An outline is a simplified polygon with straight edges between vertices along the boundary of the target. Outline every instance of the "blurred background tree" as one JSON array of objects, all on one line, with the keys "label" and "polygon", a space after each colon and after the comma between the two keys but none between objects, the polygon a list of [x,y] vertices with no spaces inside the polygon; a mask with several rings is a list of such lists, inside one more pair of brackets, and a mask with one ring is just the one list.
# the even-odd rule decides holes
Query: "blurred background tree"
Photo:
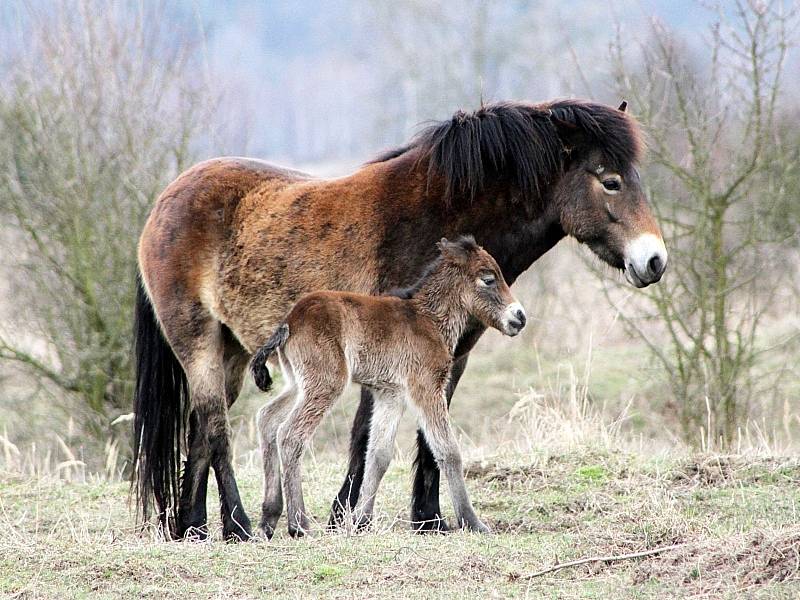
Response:
[{"label": "blurred background tree", "polygon": [[633,67],[627,42],[621,33],[611,48],[618,91],[629,100],[648,133],[649,153],[645,179],[670,252],[669,271],[661,284],[640,292],[640,302],[619,311],[632,333],[642,339],[666,372],[672,398],[668,406],[678,413],[684,439],[725,447],[736,442],[747,423],[759,416],[752,411],[751,401],[756,395],[763,402],[778,392],[777,381],[795,365],[773,364],[770,354],[796,341],[796,329],[771,336],[764,326],[767,314],[780,312],[797,274],[799,170],[798,128],[787,110],[784,94],[785,65],[797,25],[797,6],[787,9],[782,2],[737,2],[727,11],[720,10],[701,51],[691,51],[682,39],[657,22],[646,41],[638,47]]},{"label": "blurred background tree", "polygon": [[111,420],[129,411],[132,393],[131,340],[137,238],[152,202],[166,184],[197,157],[196,141],[211,109],[194,73],[199,72],[189,41],[165,19],[164,9],[148,3],[129,9],[110,9],[106,2],[83,0],[28,8],[23,17],[31,22],[24,50],[17,55],[0,92],[0,212],[6,247],[17,259],[11,278],[13,317],[0,331],[0,358],[16,362],[53,398],[53,408],[74,410],[82,432],[103,441],[109,436]]}]

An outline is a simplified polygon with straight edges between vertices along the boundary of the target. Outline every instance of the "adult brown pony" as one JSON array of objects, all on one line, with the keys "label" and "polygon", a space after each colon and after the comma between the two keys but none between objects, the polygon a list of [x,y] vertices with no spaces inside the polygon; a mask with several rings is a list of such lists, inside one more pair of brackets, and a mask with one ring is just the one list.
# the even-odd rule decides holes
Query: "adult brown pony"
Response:
[{"label": "adult brown pony", "polygon": [[[640,129],[624,109],[570,99],[535,105],[515,102],[492,104],[431,126],[405,146],[377,158],[349,176],[326,181],[252,159],[220,158],[200,163],[179,176],[160,196],[145,226],[139,245],[140,284],[136,308],[137,375],[134,448],[139,506],[145,520],[154,500],[161,523],[171,535],[206,534],[205,498],[209,468],[213,466],[220,492],[223,532],[227,540],[250,537],[251,525],[242,507],[232,467],[227,411],[238,395],[250,353],[261,346],[299,295],[319,289],[344,290],[375,294],[411,284],[434,256],[437,239],[469,233],[494,256],[509,284],[567,234],[588,245],[603,261],[623,271],[631,284],[642,287],[660,280],[668,259],[659,230],[643,194],[635,166],[641,155]],[[438,500],[439,472],[420,432],[411,517],[418,529],[443,529]],[[335,523],[344,506],[355,506],[363,476],[372,400],[364,390],[354,424],[349,471],[331,516]],[[477,321],[461,336],[448,389],[448,400],[463,372],[467,356],[484,329]],[[181,448],[188,449],[182,477],[178,474]]]}]

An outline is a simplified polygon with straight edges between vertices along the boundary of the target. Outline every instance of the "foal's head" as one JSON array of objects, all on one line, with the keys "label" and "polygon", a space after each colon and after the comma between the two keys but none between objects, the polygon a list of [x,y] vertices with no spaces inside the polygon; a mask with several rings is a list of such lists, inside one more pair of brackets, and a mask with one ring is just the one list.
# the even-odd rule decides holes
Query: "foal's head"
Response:
[{"label": "foal's head", "polygon": [[523,308],[513,295],[493,257],[476,243],[472,236],[464,236],[452,242],[444,238],[438,244],[441,254],[442,265],[450,280],[446,282],[457,295],[460,290],[460,301],[469,314],[476,318],[485,326],[497,329],[509,336],[516,336],[526,324],[526,316]]}]

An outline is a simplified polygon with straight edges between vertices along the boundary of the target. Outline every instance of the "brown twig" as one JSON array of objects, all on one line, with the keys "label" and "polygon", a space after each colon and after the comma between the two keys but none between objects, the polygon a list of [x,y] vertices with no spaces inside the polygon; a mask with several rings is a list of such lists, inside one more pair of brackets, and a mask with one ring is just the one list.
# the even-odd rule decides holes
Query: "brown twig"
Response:
[{"label": "brown twig", "polygon": [[619,555],[599,556],[584,558],[563,563],[559,563],[550,567],[522,577],[524,579],[530,579],[563,569],[594,562],[602,562],[606,563],[632,559],[663,553],[686,546],[688,543],[681,543],[668,546],[660,547],[638,552]]}]

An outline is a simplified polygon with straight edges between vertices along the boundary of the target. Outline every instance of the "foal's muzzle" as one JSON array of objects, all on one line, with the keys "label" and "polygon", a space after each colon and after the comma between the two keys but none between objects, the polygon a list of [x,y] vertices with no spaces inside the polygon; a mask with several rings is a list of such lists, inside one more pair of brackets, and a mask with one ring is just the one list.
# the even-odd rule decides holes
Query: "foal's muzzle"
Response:
[{"label": "foal's muzzle", "polygon": [[646,233],[639,236],[626,245],[624,261],[625,265],[625,277],[634,287],[642,288],[659,281],[666,269],[668,257],[664,242],[660,237],[650,233]]},{"label": "foal's muzzle", "polygon": [[509,336],[516,336],[524,327],[527,321],[526,315],[523,307],[517,301],[507,306],[503,314],[502,323],[502,332]]}]

